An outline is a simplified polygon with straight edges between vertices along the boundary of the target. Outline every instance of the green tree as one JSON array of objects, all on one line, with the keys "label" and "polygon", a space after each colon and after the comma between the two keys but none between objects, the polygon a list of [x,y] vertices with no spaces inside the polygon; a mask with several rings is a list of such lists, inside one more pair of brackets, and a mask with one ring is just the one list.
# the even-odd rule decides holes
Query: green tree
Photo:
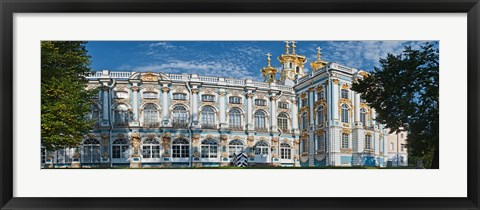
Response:
[{"label": "green tree", "polygon": [[70,41],[41,41],[41,133],[42,145],[49,150],[66,147],[76,147],[83,140],[83,136],[92,128],[94,122],[86,117],[90,110],[91,102],[94,91],[86,89],[87,83],[85,76],[90,73],[90,59],[85,46],[86,42]]},{"label": "green tree", "polygon": [[431,43],[426,43],[418,49],[414,49],[410,46],[406,46],[401,54],[396,55],[388,54],[386,58],[380,59],[380,68],[375,67],[371,74],[353,83],[352,90],[361,93],[361,97],[366,100],[369,105],[377,111],[376,121],[383,124],[393,132],[400,132],[402,128],[408,132],[407,141],[407,146],[409,155],[410,163],[415,164],[417,160],[422,160],[426,167],[434,168],[438,168],[439,160],[439,54],[438,49]]}]

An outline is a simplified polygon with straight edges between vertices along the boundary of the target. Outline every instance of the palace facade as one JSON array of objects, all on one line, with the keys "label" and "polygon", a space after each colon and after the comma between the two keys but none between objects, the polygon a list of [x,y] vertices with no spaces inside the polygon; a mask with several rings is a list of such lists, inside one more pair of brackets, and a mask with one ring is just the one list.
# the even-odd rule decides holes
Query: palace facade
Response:
[{"label": "palace facade", "polygon": [[280,76],[277,80],[277,69],[271,66],[271,55],[267,53],[267,65],[260,70],[264,78],[264,82],[187,74],[167,74],[159,72],[120,72],[104,70],[96,72],[88,76],[88,89],[100,88],[99,95],[95,97],[89,117],[97,122],[96,129],[86,136],[79,148],[69,148],[48,152],[42,149],[42,166],[49,167],[191,167],[230,166],[234,155],[242,152],[248,155],[250,166],[267,166],[265,165],[300,167],[339,166],[375,166],[384,167],[389,159],[387,135],[386,130],[374,120],[376,111],[370,108],[360,99],[360,95],[349,89],[355,79],[368,75],[367,72],[322,60],[319,47],[316,60],[310,63],[312,71],[307,74],[303,69],[307,61],[305,56],[296,54],[296,42],[286,42],[285,53],[277,57],[281,64]]}]

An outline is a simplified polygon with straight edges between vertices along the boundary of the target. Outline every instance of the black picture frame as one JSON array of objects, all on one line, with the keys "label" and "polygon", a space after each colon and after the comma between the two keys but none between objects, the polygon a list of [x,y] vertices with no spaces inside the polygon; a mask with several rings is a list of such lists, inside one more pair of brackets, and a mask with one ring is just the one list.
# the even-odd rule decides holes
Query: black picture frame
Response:
[{"label": "black picture frame", "polygon": [[[387,209],[479,209],[479,186],[478,177],[479,167],[478,163],[479,155],[478,135],[480,131],[478,123],[479,113],[479,51],[479,20],[480,6],[478,0],[412,0],[408,1],[390,0],[340,0],[336,1],[326,0],[258,0],[254,1],[188,0],[87,0],[83,1],[77,0],[0,0],[1,14],[1,53],[0,62],[2,67],[1,72],[1,89],[0,93],[1,105],[0,184],[1,191],[0,202],[1,209],[334,209]],[[13,197],[13,138],[13,111],[15,107],[13,99],[13,15],[16,13],[158,13],[200,13],[205,12],[220,13],[239,13],[256,12],[277,13],[284,12],[309,13],[468,13],[468,108],[468,138],[468,196],[464,198],[321,198],[136,198],[38,198]]]}]

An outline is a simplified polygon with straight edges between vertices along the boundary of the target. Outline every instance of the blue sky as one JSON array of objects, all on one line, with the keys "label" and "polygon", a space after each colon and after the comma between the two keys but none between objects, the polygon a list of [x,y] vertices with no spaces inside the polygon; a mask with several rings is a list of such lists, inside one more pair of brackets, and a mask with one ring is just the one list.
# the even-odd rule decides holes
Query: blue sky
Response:
[{"label": "blue sky", "polygon": [[[151,71],[169,73],[196,73],[200,75],[225,77],[230,78],[262,80],[260,69],[266,65],[266,53],[272,53],[272,65],[280,70],[280,64],[276,58],[285,52],[285,43],[281,41],[89,41],[86,46],[92,58],[92,70],[96,71],[106,69],[114,71]],[[308,61],[304,68],[310,72],[310,62],[316,60],[316,47],[322,47],[322,60],[337,63],[362,70],[371,71],[374,66],[379,66],[378,59],[385,57],[388,53],[399,54],[406,45],[417,48],[426,41],[297,41],[297,54],[305,55]]]}]

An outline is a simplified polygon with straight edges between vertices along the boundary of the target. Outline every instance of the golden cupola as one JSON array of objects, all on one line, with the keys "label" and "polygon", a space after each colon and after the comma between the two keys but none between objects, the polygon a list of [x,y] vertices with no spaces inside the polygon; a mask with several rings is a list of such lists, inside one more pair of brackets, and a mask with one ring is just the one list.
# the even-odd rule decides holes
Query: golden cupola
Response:
[{"label": "golden cupola", "polygon": [[[296,42],[294,41],[285,41],[285,44],[286,52],[278,57],[278,59],[282,66],[281,78],[280,80],[285,82],[287,80],[294,81],[298,75],[298,78],[307,75],[304,71],[304,65],[307,61],[306,57],[303,55],[298,55],[296,52]],[[291,51],[290,53],[290,49],[291,47]]]},{"label": "golden cupola", "polygon": [[321,50],[323,50],[319,47],[315,48],[317,49],[317,60],[314,61],[310,63],[311,66],[313,71],[315,71],[327,65],[328,63],[327,61],[323,61],[321,58]]},{"label": "golden cupola", "polygon": [[266,54],[267,58],[267,66],[262,68],[261,71],[261,72],[264,77],[264,82],[270,82],[268,83],[276,82],[276,78],[277,70],[276,68],[271,66],[271,54],[269,53]]}]

